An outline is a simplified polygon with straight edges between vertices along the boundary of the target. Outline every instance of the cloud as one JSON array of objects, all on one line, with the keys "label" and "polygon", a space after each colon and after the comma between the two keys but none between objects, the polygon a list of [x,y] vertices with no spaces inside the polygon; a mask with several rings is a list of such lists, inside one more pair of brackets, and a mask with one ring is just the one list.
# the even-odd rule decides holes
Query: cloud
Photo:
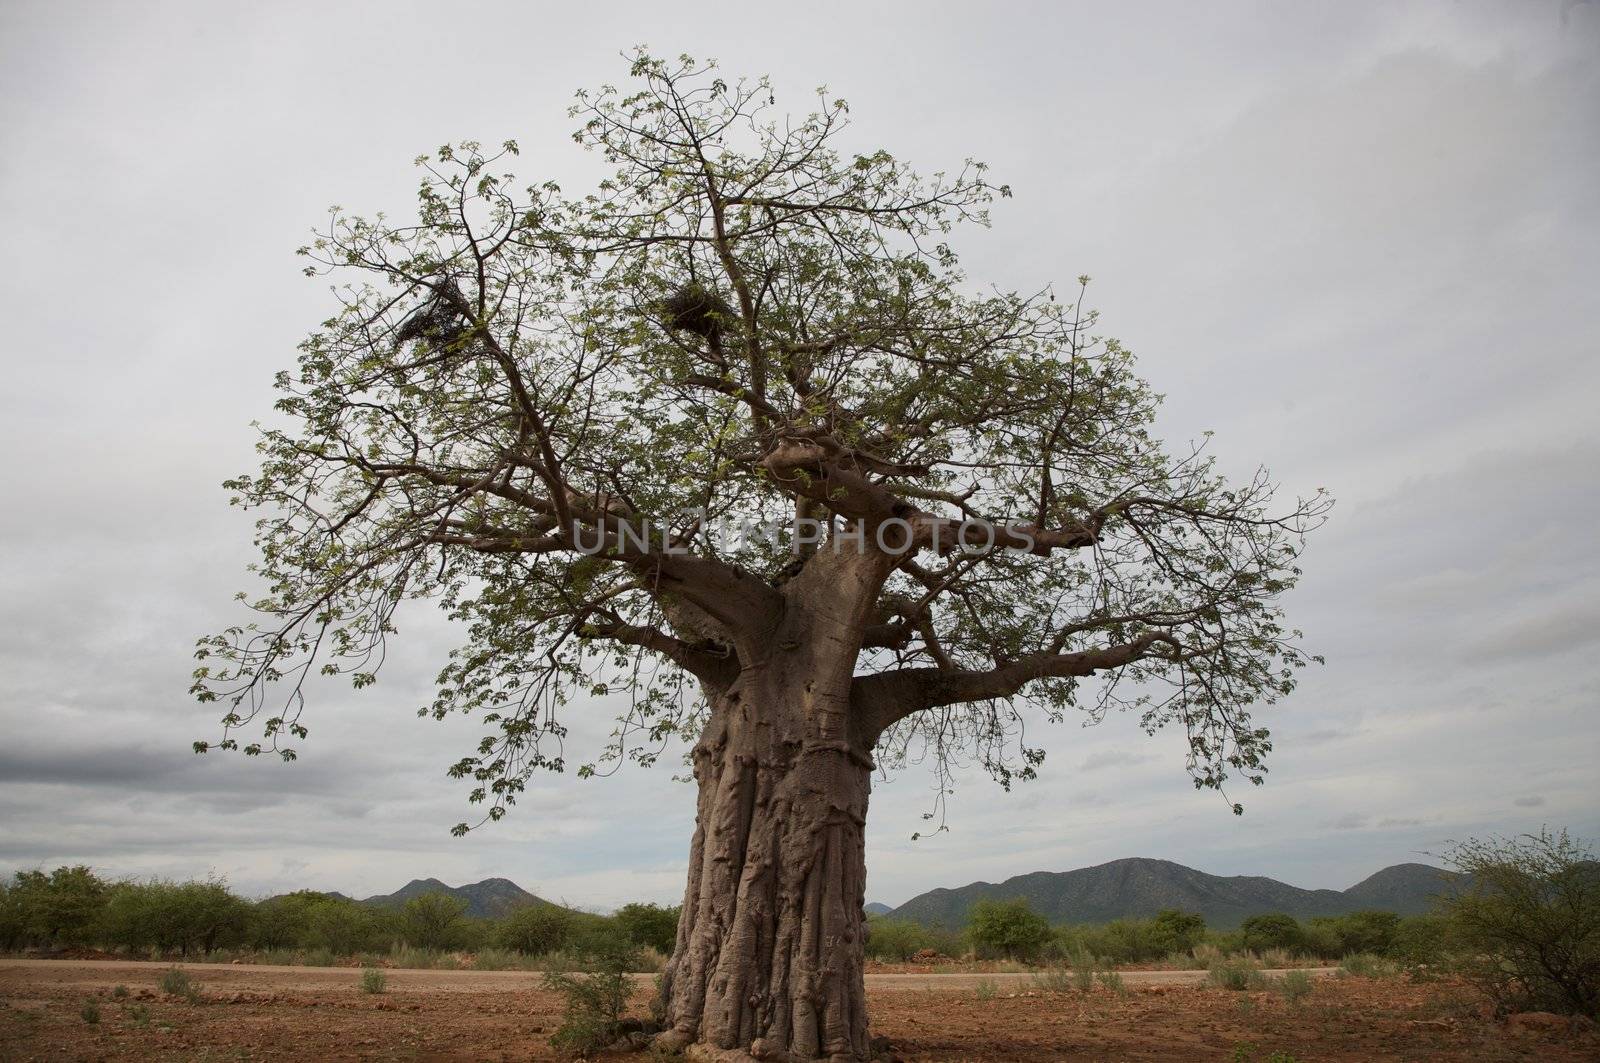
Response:
[{"label": "cloud", "polygon": [[1124,749],[1108,749],[1093,753],[1085,757],[1079,766],[1080,772],[1093,772],[1109,768],[1126,767],[1150,762],[1155,759],[1152,754],[1136,752]]},{"label": "cloud", "polygon": [[1363,829],[1369,825],[1370,817],[1365,814],[1352,812],[1343,815],[1325,824],[1335,830],[1352,830]]},{"label": "cloud", "polygon": [[1542,807],[1545,803],[1545,799],[1540,796],[1525,796],[1516,798],[1513,803],[1516,807],[1523,808],[1533,808]]}]

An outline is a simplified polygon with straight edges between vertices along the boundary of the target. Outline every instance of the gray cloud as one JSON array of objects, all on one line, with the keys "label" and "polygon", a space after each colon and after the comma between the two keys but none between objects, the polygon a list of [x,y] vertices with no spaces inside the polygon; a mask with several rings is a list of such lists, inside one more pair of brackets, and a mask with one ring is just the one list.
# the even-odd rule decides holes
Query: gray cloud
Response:
[{"label": "gray cloud", "polygon": [[[1598,831],[1597,599],[1594,395],[1600,392],[1600,344],[1586,310],[1600,266],[1600,23],[1593,6],[1435,2],[1341,5],[1339,18],[1267,4],[1204,11],[1176,3],[1125,12],[1018,5],[997,14],[938,4],[748,12],[736,22],[644,5],[553,12],[503,4],[493,18],[516,59],[484,64],[478,26],[416,3],[375,22],[359,10],[325,6],[96,8],[13,2],[0,11],[0,124],[8,151],[0,197],[11,254],[1,268],[8,329],[0,407],[0,675],[0,866],[83,860],[117,874],[223,873],[253,893],[300,885],[378,893],[426,873],[455,881],[503,873],[544,894],[599,905],[679,893],[694,800],[668,765],[607,780],[540,779],[511,820],[458,841],[446,831],[470,812],[444,768],[477,737],[473,721],[414,719],[455,633],[426,607],[404,616],[391,667],[371,692],[318,687],[302,758],[293,766],[189,754],[191,740],[213,735],[214,714],[185,697],[193,638],[237,619],[229,595],[248,584],[249,528],[216,485],[252,462],[248,422],[270,411],[270,377],[328,308],[324,291],[299,277],[292,251],[330,203],[402,214],[412,197],[411,156],[449,139],[519,137],[525,178],[584,188],[597,164],[571,147],[564,108],[572,88],[622,77],[616,51],[636,40],[720,56],[730,72],[771,71],[788,102],[822,82],[852,99],[857,146],[885,146],[927,170],[975,154],[1017,190],[987,230],[958,238],[973,278],[1021,288],[1093,274],[1092,299],[1168,401],[1160,428],[1175,441],[1215,428],[1218,459],[1234,472],[1266,459],[1290,493],[1330,486],[1341,505],[1308,554],[1291,616],[1330,662],[1265,719],[1277,736],[1269,785],[1225,798],[1188,785],[1180,735],[1145,738],[1130,718],[1051,729],[1044,778],[1004,795],[974,772],[957,776],[949,832],[911,842],[934,790],[918,771],[876,783],[868,838],[872,896],[897,901],[928,887],[1143,854],[1338,888],[1453,837],[1529,829],[1482,779],[1536,779],[1541,795],[1512,803],[1592,836]],[[604,738],[610,705],[574,705],[574,750]],[[419,57],[442,86],[472,78],[473,94],[394,90],[417,82]]]}]

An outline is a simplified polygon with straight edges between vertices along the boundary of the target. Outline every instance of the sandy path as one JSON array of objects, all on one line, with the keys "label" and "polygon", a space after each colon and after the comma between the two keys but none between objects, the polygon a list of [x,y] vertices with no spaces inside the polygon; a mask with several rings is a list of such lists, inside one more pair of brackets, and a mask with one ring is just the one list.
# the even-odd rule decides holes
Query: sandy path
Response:
[{"label": "sandy path", "polygon": [[[175,964],[162,962],[107,960],[0,959],[0,983],[91,987],[124,984],[134,988],[155,985],[163,972]],[[207,988],[260,992],[315,991],[353,986],[361,976],[358,968],[235,964],[179,963]],[[521,970],[489,971],[386,968],[391,987],[440,992],[486,990],[514,991],[539,988],[541,973]],[[874,989],[972,988],[985,981],[1001,986],[1030,985],[1035,976],[1029,973],[868,973],[865,982]],[[1192,985],[1204,982],[1207,972],[1199,970],[1122,971],[1121,976],[1126,985]],[[1307,968],[1313,977],[1332,976],[1336,968]],[[655,975],[638,973],[636,980],[649,981]],[[1270,976],[1282,975],[1286,970],[1276,969],[1263,972]]]}]

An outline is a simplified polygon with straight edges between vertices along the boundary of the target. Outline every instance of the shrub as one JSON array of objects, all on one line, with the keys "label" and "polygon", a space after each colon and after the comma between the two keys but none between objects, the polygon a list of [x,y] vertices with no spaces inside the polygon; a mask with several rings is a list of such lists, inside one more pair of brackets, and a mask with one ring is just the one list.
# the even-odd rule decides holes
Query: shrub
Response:
[{"label": "shrub", "polygon": [[1052,993],[1064,993],[1073,988],[1073,977],[1070,969],[1059,965],[1051,965],[1036,974],[1033,979],[1034,986],[1041,991]]},{"label": "shrub", "polygon": [[150,948],[170,953],[175,951],[184,956],[206,953],[244,938],[250,912],[248,904],[219,880],[180,882],[153,880],[146,882],[124,882],[110,888],[98,921],[98,935],[102,940],[136,950]]},{"label": "shrub", "polygon": [[127,1013],[132,1023],[138,1027],[148,1026],[150,1019],[150,1013],[147,1005],[136,1003],[128,1007]]},{"label": "shrub", "polygon": [[1302,927],[1302,948],[1305,953],[1322,959],[1336,959],[1354,950],[1345,947],[1339,924],[1341,917],[1316,917]]},{"label": "shrub", "polygon": [[997,995],[998,991],[998,986],[993,980],[985,978],[978,981],[975,988],[977,999],[986,1001],[994,999]]},{"label": "shrub", "polygon": [[1395,976],[1399,971],[1398,965],[1384,958],[1364,953],[1359,953],[1345,957],[1341,965],[1341,973],[1355,976],[1371,978],[1385,978]]},{"label": "shrub", "polygon": [[1269,913],[1248,917],[1241,925],[1244,947],[1250,951],[1259,952],[1274,948],[1296,950],[1304,947],[1304,933],[1299,923],[1293,916],[1283,913]]},{"label": "shrub", "polygon": [[1102,987],[1120,996],[1126,995],[1127,991],[1122,975],[1114,971],[1106,970],[1097,973],[1095,977]]},{"label": "shrub", "polygon": [[101,1017],[101,1013],[98,1002],[92,999],[88,999],[82,1006],[80,1010],[80,1016],[87,1023],[92,1025],[99,1024]]},{"label": "shrub", "polygon": [[930,947],[930,936],[926,928],[912,921],[875,918],[867,920],[865,949],[868,956],[878,959],[893,962],[904,962],[920,951]]},{"label": "shrub", "polygon": [[376,913],[347,899],[324,896],[308,906],[305,929],[300,942],[308,948],[319,948],[336,955],[347,956],[371,947],[377,943],[379,936],[378,917]]},{"label": "shrub", "polygon": [[1054,952],[1067,956],[1080,949],[1115,962],[1143,962],[1162,958],[1172,953],[1186,953],[1200,943],[1205,933],[1205,924],[1200,916],[1169,908],[1151,919],[1120,918],[1100,926],[1059,927],[1055,932]]},{"label": "shrub", "polygon": [[1246,959],[1236,957],[1212,963],[1208,971],[1208,981],[1213,985],[1233,991],[1257,990],[1265,987],[1266,980],[1255,963]]},{"label": "shrub", "polygon": [[585,972],[574,973],[552,970],[544,974],[545,987],[561,994],[565,1001],[563,1020],[551,1039],[552,1048],[575,1057],[587,1056],[618,1041],[627,1030],[623,1019],[632,987],[629,973],[638,962],[633,948],[618,934],[600,948],[585,957]]},{"label": "shrub", "polygon": [[477,970],[506,970],[529,969],[536,962],[535,958],[517,951],[499,948],[482,948],[473,955],[473,968]]},{"label": "shrub", "polygon": [[399,928],[407,943],[418,948],[443,950],[457,946],[460,942],[463,925],[463,918],[467,905],[464,900],[441,892],[432,892],[413,897],[406,901],[400,912]]},{"label": "shrub", "polygon": [[1420,915],[1402,918],[1395,929],[1389,952],[1395,959],[1412,966],[1439,966],[1447,961],[1450,949],[1450,924],[1445,917],[1438,915]]},{"label": "shrub", "polygon": [[1088,951],[1080,949],[1072,954],[1070,961],[1072,967],[1074,984],[1079,991],[1087,992],[1092,989],[1096,964],[1095,958]]},{"label": "shrub", "polygon": [[113,998],[118,999],[123,999],[129,996],[129,991],[127,985],[119,984],[114,987],[112,994]]},{"label": "shrub", "polygon": [[86,943],[91,937],[110,887],[85,865],[59,867],[47,876],[40,870],[16,872],[7,895],[7,907],[13,907],[20,924],[16,929],[20,937],[48,946]]},{"label": "shrub", "polygon": [[1287,972],[1276,980],[1276,986],[1285,999],[1291,1004],[1298,1004],[1313,991],[1313,977],[1307,972],[1300,969]]},{"label": "shrub", "polygon": [[619,908],[612,918],[619,929],[636,945],[649,948],[670,955],[675,947],[681,908],[677,906],[666,907],[650,903],[630,903]]},{"label": "shrub", "polygon": [[1166,909],[1159,912],[1152,921],[1152,953],[1142,959],[1151,959],[1177,952],[1189,952],[1203,940],[1206,932],[1206,925],[1203,916],[1175,909]]},{"label": "shrub", "polygon": [[159,982],[160,989],[167,994],[184,998],[191,1003],[198,1002],[202,986],[191,979],[187,972],[178,967],[172,967],[164,972]]},{"label": "shrub", "polygon": [[1296,966],[1300,961],[1302,955],[1283,948],[1270,948],[1263,951],[1255,957],[1263,967],[1280,969]]},{"label": "shrub", "polygon": [[1038,955],[1051,938],[1051,930],[1046,920],[1035,912],[1024,898],[1002,901],[979,901],[974,905],[967,932],[980,954],[996,955],[1011,959],[1028,959]]},{"label": "shrub", "polygon": [[502,947],[530,955],[541,955],[558,951],[565,945],[573,924],[570,912],[553,904],[535,903],[515,909],[501,921],[495,938]]},{"label": "shrub", "polygon": [[1461,843],[1445,856],[1450,864],[1470,876],[1470,887],[1445,900],[1444,913],[1468,960],[1462,972],[1490,996],[1499,1011],[1532,1010],[1600,1016],[1600,864],[1592,850],[1563,831],[1542,830],[1536,835]]},{"label": "shrub", "polygon": [[381,968],[369,966],[363,969],[360,981],[360,988],[363,993],[372,994],[383,994],[386,990],[386,984],[387,980],[385,972]]}]

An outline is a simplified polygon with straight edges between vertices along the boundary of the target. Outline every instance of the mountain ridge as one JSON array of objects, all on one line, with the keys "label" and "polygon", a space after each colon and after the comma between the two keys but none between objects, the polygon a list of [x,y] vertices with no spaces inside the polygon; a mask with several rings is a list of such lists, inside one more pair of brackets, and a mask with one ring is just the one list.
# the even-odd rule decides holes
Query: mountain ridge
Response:
[{"label": "mountain ridge", "polygon": [[533,905],[560,906],[527,891],[510,880],[502,877],[493,877],[454,888],[439,879],[430,877],[426,879],[413,879],[394,893],[361,898],[357,903],[377,907],[398,907],[415,897],[431,893],[442,893],[466,902],[465,916],[478,918],[498,918],[517,908]]},{"label": "mountain ridge", "polygon": [[932,889],[896,907],[887,917],[952,929],[963,927],[976,901],[1022,898],[1053,923],[1101,923],[1124,917],[1147,917],[1166,907],[1200,913],[1211,926],[1228,930],[1254,914],[1283,911],[1302,919],[1380,907],[1406,916],[1430,911],[1433,897],[1465,877],[1421,863],[1399,864],[1384,868],[1343,891],[1299,888],[1265,876],[1216,876],[1170,861],[1136,856],[1064,872],[1031,872],[994,883],[979,881],[961,887]]}]

